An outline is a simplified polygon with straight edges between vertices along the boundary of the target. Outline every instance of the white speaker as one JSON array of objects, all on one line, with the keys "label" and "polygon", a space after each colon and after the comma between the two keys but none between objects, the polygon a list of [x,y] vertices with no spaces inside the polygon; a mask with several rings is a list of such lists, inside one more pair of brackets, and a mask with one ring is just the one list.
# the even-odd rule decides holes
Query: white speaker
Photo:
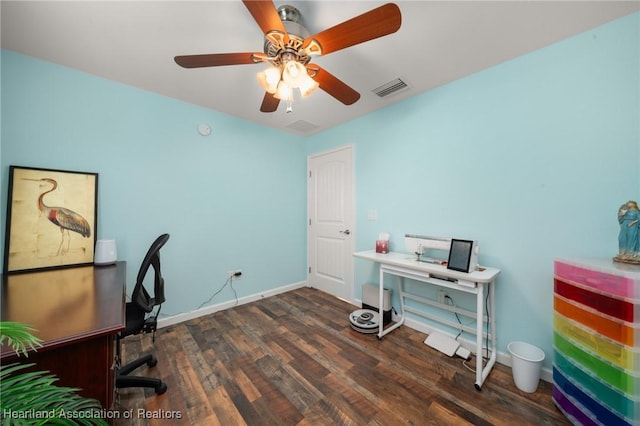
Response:
[{"label": "white speaker", "polygon": [[[376,309],[380,308],[379,307],[379,286],[376,284],[362,284],[362,303],[370,306]],[[391,290],[385,288],[383,291],[383,311],[391,311]]]},{"label": "white speaker", "polygon": [[[376,284],[371,284],[367,283],[362,285],[362,308],[378,312],[379,308],[379,286]],[[384,288],[383,291],[383,324],[386,325],[390,323],[392,318],[391,303],[391,289]]]},{"label": "white speaker", "polygon": [[110,265],[114,264],[117,260],[117,255],[116,240],[98,240],[96,243],[95,256],[94,265]]}]

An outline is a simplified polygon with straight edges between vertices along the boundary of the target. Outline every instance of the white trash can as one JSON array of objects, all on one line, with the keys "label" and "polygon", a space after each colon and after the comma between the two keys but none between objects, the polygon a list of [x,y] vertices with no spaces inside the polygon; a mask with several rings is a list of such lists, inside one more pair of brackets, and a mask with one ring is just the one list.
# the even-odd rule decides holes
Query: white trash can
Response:
[{"label": "white trash can", "polygon": [[515,341],[510,343],[507,346],[512,358],[512,371],[514,382],[517,388],[528,393],[532,393],[536,391],[538,386],[541,373],[542,363],[545,358],[545,353],[539,348],[533,345],[523,342]]}]

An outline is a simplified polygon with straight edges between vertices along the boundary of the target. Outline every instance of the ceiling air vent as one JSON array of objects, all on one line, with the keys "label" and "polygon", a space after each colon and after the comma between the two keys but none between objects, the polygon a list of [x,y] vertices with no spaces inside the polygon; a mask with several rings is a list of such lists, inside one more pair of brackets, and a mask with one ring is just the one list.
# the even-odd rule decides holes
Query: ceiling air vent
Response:
[{"label": "ceiling air vent", "polygon": [[319,126],[308,122],[303,120],[299,120],[297,121],[292,123],[285,127],[302,133],[308,133],[315,130],[319,128]]},{"label": "ceiling air vent", "polygon": [[382,98],[395,93],[406,90],[409,88],[408,84],[400,78],[397,78],[372,90],[372,92]]}]

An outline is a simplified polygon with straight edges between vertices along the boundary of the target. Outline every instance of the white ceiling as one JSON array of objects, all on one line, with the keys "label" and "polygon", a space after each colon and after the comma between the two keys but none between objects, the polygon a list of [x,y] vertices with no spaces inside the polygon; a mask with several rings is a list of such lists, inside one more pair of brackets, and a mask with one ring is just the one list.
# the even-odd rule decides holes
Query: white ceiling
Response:
[{"label": "white ceiling", "polygon": [[[402,26],[397,33],[313,59],[318,64],[362,94],[360,100],[351,106],[345,106],[319,89],[307,99],[294,101],[293,113],[286,114],[283,101],[275,113],[260,113],[259,108],[264,94],[254,76],[267,66],[259,64],[193,69],[180,68],[172,59],[177,55],[263,51],[263,38],[260,28],[240,1],[4,1],[0,2],[2,47],[24,54],[254,122],[300,135],[310,135],[358,117],[618,18],[640,10],[640,1],[397,1],[402,13]],[[385,3],[376,1],[278,1],[275,5],[290,4],[298,8],[309,33],[314,34]],[[409,89],[383,98],[372,93],[372,89],[399,77],[409,85]]]}]

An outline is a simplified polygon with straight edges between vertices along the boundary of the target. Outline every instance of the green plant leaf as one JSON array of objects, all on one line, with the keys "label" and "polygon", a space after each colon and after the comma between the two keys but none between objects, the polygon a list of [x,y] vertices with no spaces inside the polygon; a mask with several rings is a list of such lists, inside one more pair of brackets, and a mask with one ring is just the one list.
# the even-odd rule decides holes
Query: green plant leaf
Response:
[{"label": "green plant leaf", "polygon": [[28,348],[35,350],[42,345],[40,339],[32,334],[35,329],[25,324],[8,321],[0,322],[0,346],[6,342],[19,356],[21,354],[26,357],[28,356]]},{"label": "green plant leaf", "polygon": [[[47,371],[29,371],[35,364],[12,363],[0,366],[0,426],[45,425],[109,425],[104,419],[88,416],[77,418],[68,418],[64,413],[79,413],[84,411],[101,410],[101,404],[96,400],[82,397],[76,393],[79,389],[68,387],[56,386],[55,382],[59,379]],[[34,329],[23,324],[12,322],[0,322],[0,344],[6,343],[19,355],[27,355],[28,348],[35,350],[37,346],[41,346],[41,341],[30,333]],[[33,413],[41,413],[43,418],[31,418]]]}]

